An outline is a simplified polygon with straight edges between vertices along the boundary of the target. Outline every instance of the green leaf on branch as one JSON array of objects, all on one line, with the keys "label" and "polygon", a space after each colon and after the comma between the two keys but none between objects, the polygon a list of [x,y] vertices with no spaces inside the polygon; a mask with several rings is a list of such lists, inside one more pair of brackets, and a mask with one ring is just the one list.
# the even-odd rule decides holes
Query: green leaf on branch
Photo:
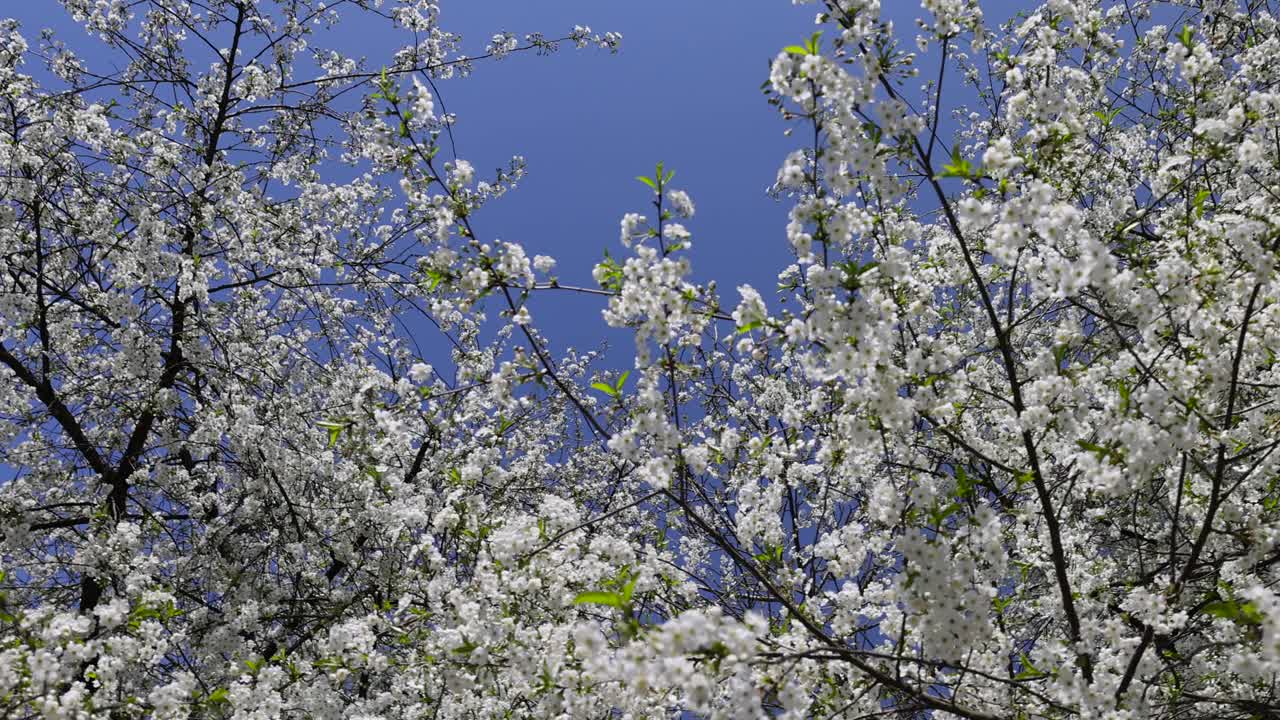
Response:
[{"label": "green leaf on branch", "polygon": [[1108,111],[1096,111],[1092,114],[1099,119],[1105,127],[1109,127],[1112,123],[1115,117],[1120,113],[1121,109],[1116,107],[1115,109]]},{"label": "green leaf on branch", "polygon": [[1044,678],[1047,674],[1036,668],[1032,663],[1029,657],[1024,653],[1020,653],[1019,658],[1019,662],[1022,668],[1014,677],[1018,680]]},{"label": "green leaf on branch", "polygon": [[820,55],[820,43],[821,31],[813,33],[802,45],[789,45],[783,48],[783,51],[789,54],[801,56],[814,55]]},{"label": "green leaf on branch", "polygon": [[753,556],[758,563],[765,566],[782,565],[784,558],[784,551],[782,545],[772,545],[766,550]]},{"label": "green leaf on branch", "polygon": [[631,574],[622,589],[621,598],[624,605],[630,604],[637,584],[640,576],[637,572],[636,574]]},{"label": "green leaf on branch", "polygon": [[1082,449],[1099,454],[1100,457],[1110,453],[1108,448],[1096,444],[1085,440],[1078,440],[1077,445]]},{"label": "green leaf on branch", "polygon": [[955,468],[956,490],[956,497],[960,499],[968,499],[974,496],[976,484],[972,478],[967,473],[963,467],[958,466]]},{"label": "green leaf on branch", "polygon": [[1129,386],[1123,379],[1116,380],[1116,388],[1121,400],[1120,407],[1122,414],[1127,413],[1130,405],[1130,399],[1132,390]]},{"label": "green leaf on branch", "polygon": [[616,592],[604,591],[586,591],[578,594],[574,600],[574,604],[590,604],[599,605],[617,608],[621,608],[625,605],[625,601],[622,595]]},{"label": "green leaf on branch", "polygon": [[610,255],[607,249],[604,252],[604,259],[598,264],[598,268],[602,270],[601,276],[598,281],[599,286],[606,291],[617,292],[621,290],[624,278],[622,268]]},{"label": "green leaf on branch", "polygon": [[1209,603],[1202,609],[1206,614],[1227,620],[1240,625],[1261,625],[1265,618],[1255,604],[1250,602],[1241,603],[1233,600],[1224,600]]},{"label": "green leaf on branch", "polygon": [[861,288],[861,276],[878,267],[879,263],[875,261],[864,263],[859,263],[852,260],[837,265],[844,271],[843,287],[851,293]]},{"label": "green leaf on branch", "polygon": [[820,41],[822,33],[820,30],[812,34],[806,44],[806,48],[809,52],[809,54],[815,55],[819,55],[821,48]]},{"label": "green leaf on branch", "polygon": [[592,388],[614,398],[618,397],[618,391],[612,386],[602,382],[593,382],[591,385]]},{"label": "green leaf on branch", "polygon": [[1193,208],[1197,218],[1202,218],[1204,214],[1205,210],[1204,206],[1206,201],[1212,194],[1211,190],[1205,189],[1198,192],[1193,201]]},{"label": "green leaf on branch", "polygon": [[328,420],[315,423],[317,426],[328,431],[328,439],[327,448],[331,448],[335,446],[343,430],[349,427],[349,423],[344,421],[331,421]]},{"label": "green leaf on branch", "polygon": [[427,269],[425,272],[426,277],[431,281],[428,287],[429,292],[436,290],[442,282],[448,279],[448,275],[437,270],[433,269]]},{"label": "green leaf on branch", "polygon": [[1081,439],[1075,442],[1082,449],[1095,454],[1099,462],[1105,462],[1118,463],[1123,461],[1124,457],[1124,453],[1118,448],[1117,443],[1113,442],[1105,446],[1085,440]]},{"label": "green leaf on branch", "polygon": [[1189,50],[1193,48],[1193,31],[1190,25],[1184,25],[1181,32],[1178,37],[1179,41]]},{"label": "green leaf on branch", "polygon": [[958,503],[950,503],[946,505],[932,509],[929,513],[930,526],[934,528],[942,528],[945,524],[946,519],[954,513],[962,509]]},{"label": "green leaf on branch", "polygon": [[956,177],[964,179],[976,179],[980,174],[978,168],[965,158],[961,157],[958,146],[953,148],[951,156],[951,162],[947,164],[943,167],[939,178],[947,178]]}]

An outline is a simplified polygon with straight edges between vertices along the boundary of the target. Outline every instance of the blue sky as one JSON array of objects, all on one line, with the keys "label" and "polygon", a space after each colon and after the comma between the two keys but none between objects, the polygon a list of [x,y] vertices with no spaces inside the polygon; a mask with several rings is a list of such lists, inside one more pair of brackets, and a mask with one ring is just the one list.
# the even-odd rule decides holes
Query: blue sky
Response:
[{"label": "blue sky", "polygon": [[[441,0],[442,26],[463,35],[465,51],[479,54],[492,34],[502,30],[560,36],[577,24],[625,35],[620,54],[567,46],[551,57],[520,53],[498,62],[481,62],[471,77],[437,83],[446,107],[460,118],[455,130],[459,155],[474,162],[482,177],[517,154],[527,158],[529,174],[517,190],[485,208],[473,219],[477,231],[487,238],[522,242],[529,252],[556,256],[563,281],[591,286],[590,269],[606,248],[619,256],[618,222],[624,212],[649,210],[647,189],[634,179],[661,160],[677,171],[674,186],[689,190],[699,210],[689,226],[694,235],[693,264],[696,281],[718,280],[725,305],[737,304],[736,285],[752,283],[769,298],[777,272],[791,261],[784,235],[787,205],[765,195],[783,158],[799,142],[783,136],[786,126],[758,89],[776,52],[810,35],[818,4],[795,6],[785,0],[649,0],[643,3],[600,0]],[[595,347],[605,337],[626,353],[631,349],[627,336],[608,332],[599,314],[600,298],[568,295],[538,299],[532,306],[538,325],[557,346]],[[75,27],[55,0],[7,3],[4,13],[19,19],[32,42],[40,27],[51,26],[91,64],[109,57],[102,45]],[[361,21],[340,27],[341,43],[376,66],[399,41],[382,22]],[[914,35],[918,3],[886,0],[884,10],[907,43]],[[989,20],[998,20],[1032,3],[1005,0],[983,3]]]},{"label": "blue sky", "polygon": [[[488,208],[476,219],[478,231],[523,243],[529,251],[557,256],[564,281],[592,285],[588,271],[606,248],[619,256],[618,223],[623,212],[649,210],[647,190],[633,176],[650,173],[659,159],[678,172],[673,185],[689,191],[697,206],[697,216],[687,224],[695,237],[692,258],[695,281],[717,280],[725,306],[737,305],[736,285],[750,283],[770,298],[777,272],[792,261],[784,233],[788,204],[765,195],[784,157],[800,143],[782,135],[787,126],[758,89],[768,74],[768,62],[783,46],[797,43],[813,32],[817,4],[798,6],[783,0],[651,0],[642,3],[593,0],[446,0],[441,3],[443,25],[466,36],[469,48],[478,49],[495,30],[554,34],[578,24],[624,33],[623,49],[615,57],[601,51],[567,49],[552,57],[517,56],[480,66],[473,77],[439,86],[450,111],[458,114],[459,153],[483,168],[497,167],[515,152],[526,156],[530,173],[519,189]],[[534,304],[536,323],[557,342],[591,347],[605,335],[596,299],[572,296]],[[918,2],[885,0],[884,10],[908,45],[914,37]],[[989,20],[1000,21],[1033,3],[1005,0],[982,3]]]},{"label": "blue sky", "polygon": [[[788,206],[765,196],[782,159],[794,144],[782,135],[785,126],[758,88],[768,75],[768,62],[780,49],[812,32],[813,10],[771,0],[744,3],[666,0],[638,3],[563,0],[559,2],[502,1],[444,4],[444,22],[480,43],[493,30],[558,32],[577,23],[624,33],[621,53],[565,50],[553,57],[518,56],[481,67],[472,79],[439,86],[451,111],[459,113],[459,153],[476,157],[478,167],[494,167],[512,152],[526,156],[530,174],[519,190],[489,208],[477,220],[481,229],[525,244],[528,250],[557,256],[564,279],[590,285],[590,268],[606,249],[619,256],[618,223],[625,211],[648,211],[649,190],[633,177],[650,173],[659,159],[676,171],[675,186],[690,191],[699,212],[688,225],[694,234],[693,263],[696,280],[718,279],[726,304],[737,304],[736,285],[746,281],[767,289],[790,259],[783,233]],[[591,347],[605,336],[596,298],[568,296],[540,300],[533,307],[539,326],[557,342]],[[630,341],[609,332],[611,343],[629,353]]]}]

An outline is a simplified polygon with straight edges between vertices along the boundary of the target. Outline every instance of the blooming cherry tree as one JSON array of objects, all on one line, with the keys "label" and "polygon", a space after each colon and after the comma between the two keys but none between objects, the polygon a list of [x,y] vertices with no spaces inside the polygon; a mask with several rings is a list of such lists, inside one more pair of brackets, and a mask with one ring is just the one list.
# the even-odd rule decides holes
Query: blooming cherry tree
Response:
[{"label": "blooming cherry tree", "polygon": [[[0,460],[13,474],[0,488],[0,705],[10,717],[229,718],[1262,718],[1280,715],[1280,597],[1274,589],[1280,544],[1280,302],[1275,267],[1280,244],[1280,30],[1270,3],[1054,0],[995,27],[974,0],[925,0],[914,38],[881,17],[879,0],[827,0],[817,6],[818,32],[774,57],[765,90],[796,140],[772,191],[792,207],[780,237],[796,258],[768,292],[740,284],[732,300],[690,278],[698,225],[694,199],[659,162],[594,269],[595,288],[562,283],[555,258],[485,234],[484,215],[525,173],[522,157],[488,175],[455,151],[437,81],[511,55],[570,44],[616,49],[621,37],[578,26],[561,38],[495,34],[482,57],[465,57],[433,0],[62,2],[117,55],[115,70],[96,68],[47,36],[34,48],[12,21],[0,26],[0,168]],[[553,347],[539,329],[538,295],[579,293],[585,316],[634,332],[634,364],[620,372],[598,355]],[[382,16],[407,43],[374,68],[322,46],[348,13]],[[415,328],[428,326],[449,357],[422,355]]]}]

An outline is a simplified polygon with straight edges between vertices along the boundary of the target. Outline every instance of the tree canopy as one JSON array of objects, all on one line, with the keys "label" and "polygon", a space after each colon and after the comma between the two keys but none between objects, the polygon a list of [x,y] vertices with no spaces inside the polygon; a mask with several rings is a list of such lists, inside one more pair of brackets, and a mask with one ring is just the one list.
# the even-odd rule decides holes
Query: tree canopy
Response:
[{"label": "tree canopy", "polygon": [[[494,35],[484,55],[466,57],[432,0],[60,0],[112,58],[93,63],[54,36],[27,37],[14,21],[0,22],[0,461],[0,716],[16,718],[774,718],[1166,719],[1279,717],[1280,369],[1280,29],[1270,0],[1051,0],[1000,26],[987,21],[977,0],[924,0],[917,28],[893,28],[875,0],[815,2],[817,33],[780,40],[763,89],[796,146],[781,162],[772,194],[792,209],[776,236],[795,256],[769,289],[693,283],[696,188],[681,187],[670,163],[640,175],[635,202],[583,288],[560,281],[556,259],[486,234],[484,220],[525,173],[522,157],[489,174],[456,153],[436,82],[501,57],[591,46],[617,52],[622,36],[578,26],[561,37]],[[553,345],[539,329],[536,296],[576,293],[584,321],[634,331],[634,362]],[[367,63],[323,46],[355,14],[378,15],[398,27],[402,45]],[[428,362],[421,345],[449,346],[449,362]]]}]

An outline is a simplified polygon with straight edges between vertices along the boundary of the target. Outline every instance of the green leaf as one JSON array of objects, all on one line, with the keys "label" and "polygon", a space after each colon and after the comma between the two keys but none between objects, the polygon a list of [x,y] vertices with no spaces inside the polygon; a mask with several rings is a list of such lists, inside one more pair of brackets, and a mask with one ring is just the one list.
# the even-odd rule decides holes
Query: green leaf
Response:
[{"label": "green leaf", "polygon": [[658,191],[658,186],[654,180],[654,179],[644,176],[637,176],[636,179],[642,182],[652,188],[655,192]]},{"label": "green leaf", "polygon": [[808,55],[808,50],[804,47],[797,45],[790,45],[783,48],[784,52],[791,54],[803,56]]},{"label": "green leaf", "polygon": [[637,583],[639,578],[639,574],[633,574],[628,582],[624,586],[621,594],[622,602],[625,604],[629,604],[631,600]]},{"label": "green leaf", "polygon": [[1203,217],[1205,201],[1211,196],[1212,192],[1207,189],[1205,189],[1198,192],[1193,201],[1193,207],[1198,218]]},{"label": "green leaf", "polygon": [[1100,457],[1109,454],[1110,450],[1103,446],[1081,439],[1076,444],[1082,449],[1099,454]]},{"label": "green leaf", "polygon": [[936,528],[943,528],[947,517],[962,509],[960,505],[956,503],[951,503],[935,509],[930,512],[929,517],[932,526]]},{"label": "green leaf", "polygon": [[1123,380],[1117,380],[1116,388],[1121,400],[1121,413],[1127,413],[1130,404],[1131,390],[1127,383]]},{"label": "green leaf", "polygon": [[618,593],[605,591],[587,591],[578,594],[574,600],[574,604],[590,604],[601,605],[610,607],[621,608],[625,603],[622,596]]},{"label": "green leaf", "polygon": [[879,145],[881,140],[883,139],[883,129],[877,124],[868,121],[863,123],[862,126],[863,131],[868,135],[872,145]]},{"label": "green leaf", "polygon": [[1124,461],[1124,452],[1118,448],[1118,444],[1113,441],[1104,446],[1084,440],[1077,440],[1077,445],[1082,449],[1094,453],[1100,462],[1120,463]]},{"label": "green leaf", "polygon": [[973,178],[977,176],[978,172],[974,165],[967,159],[960,156],[958,146],[953,148],[950,163],[945,165],[939,177],[942,178],[957,177],[965,179]]},{"label": "green leaf", "polygon": [[430,281],[428,292],[436,290],[440,283],[448,277],[445,274],[433,269],[428,269],[425,274]]},{"label": "green leaf", "polygon": [[1022,670],[1015,675],[1015,679],[1032,679],[1044,677],[1045,673],[1036,668],[1031,662],[1029,657],[1024,653],[1020,653],[1019,657],[1019,661],[1022,666]]},{"label": "green leaf", "polygon": [[1112,123],[1115,117],[1120,113],[1121,109],[1116,107],[1115,109],[1108,111],[1096,111],[1092,114],[1101,121],[1105,127],[1109,127]]},{"label": "green leaf", "polygon": [[328,441],[327,448],[332,448],[336,443],[342,431],[348,427],[348,423],[339,421],[327,421],[321,421],[316,423],[317,426],[328,431]]},{"label": "green leaf", "polygon": [[228,688],[220,687],[209,693],[205,701],[209,704],[218,704],[229,703],[229,692]]},{"label": "green leaf", "polygon": [[620,393],[624,385],[630,374],[631,370],[624,370],[620,375],[614,386],[615,390]]},{"label": "green leaf", "polygon": [[619,393],[614,387],[602,382],[593,382],[591,385],[592,388],[601,392],[611,397],[617,397]]},{"label": "green leaf", "polygon": [[1061,345],[1056,345],[1053,350],[1056,368],[1061,369],[1070,349],[1068,345],[1063,344]]},{"label": "green leaf", "polygon": [[1193,48],[1193,31],[1190,25],[1184,25],[1181,32],[1178,37],[1179,41],[1188,49]]},{"label": "green leaf", "polygon": [[763,321],[753,321],[746,324],[736,327],[736,333],[740,334],[744,334],[760,327],[763,325]]},{"label": "green leaf", "polygon": [[1210,602],[1202,610],[1207,614],[1224,619],[1229,620],[1234,623],[1244,625],[1259,625],[1266,619],[1253,602],[1240,603],[1232,600]]},{"label": "green leaf", "polygon": [[958,466],[955,468],[956,488],[956,496],[961,499],[968,499],[974,495],[975,484],[972,478],[970,478],[963,467]]},{"label": "green leaf", "polygon": [[1225,619],[1233,619],[1239,611],[1236,603],[1229,601],[1216,601],[1204,606],[1203,611],[1209,615]]},{"label": "green leaf", "polygon": [[822,32],[818,31],[813,33],[806,44],[806,48],[809,52],[809,54],[816,55],[820,55],[820,40]]},{"label": "green leaf", "polygon": [[851,260],[838,265],[844,272],[845,276],[842,283],[843,287],[850,292],[854,292],[861,288],[861,276],[878,267],[879,263],[874,261],[863,264]]},{"label": "green leaf", "polygon": [[784,548],[780,545],[773,545],[764,551],[753,556],[756,561],[762,565],[781,565],[785,559]]}]

